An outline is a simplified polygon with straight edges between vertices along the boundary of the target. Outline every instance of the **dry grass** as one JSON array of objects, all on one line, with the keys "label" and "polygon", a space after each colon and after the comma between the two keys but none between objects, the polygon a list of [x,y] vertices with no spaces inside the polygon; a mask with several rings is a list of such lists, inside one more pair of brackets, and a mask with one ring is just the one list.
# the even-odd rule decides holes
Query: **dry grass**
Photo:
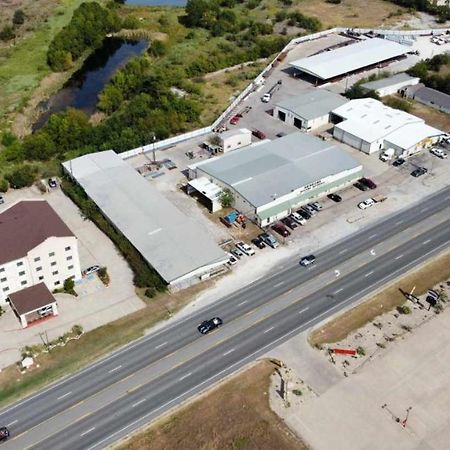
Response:
[{"label": "dry grass", "polygon": [[365,325],[376,317],[389,311],[396,307],[405,303],[405,298],[399,289],[409,292],[415,287],[414,295],[418,295],[423,294],[427,289],[450,277],[450,252],[432,260],[426,264],[417,268],[397,281],[395,281],[382,291],[375,295],[367,301],[346,312],[313,331],[309,337],[309,341],[312,346],[337,342],[343,340],[353,331]]},{"label": "dry grass", "polygon": [[325,29],[337,26],[350,27],[385,27],[397,23],[400,19],[404,19],[406,15],[406,9],[397,6],[387,1],[381,0],[342,0],[341,4],[336,5],[328,3],[324,0],[303,0],[298,3],[297,9],[304,14],[319,17]]},{"label": "dry grass", "polygon": [[411,114],[415,115],[424,119],[426,123],[443,131],[450,132],[450,115],[428,106],[421,104],[417,102],[413,102],[413,108]]},{"label": "dry grass", "polygon": [[269,361],[261,361],[251,368],[227,381],[187,406],[156,423],[118,447],[119,450],[164,449],[203,450],[222,449],[289,450],[303,450],[308,448],[298,441],[270,408],[268,391],[274,366]]}]

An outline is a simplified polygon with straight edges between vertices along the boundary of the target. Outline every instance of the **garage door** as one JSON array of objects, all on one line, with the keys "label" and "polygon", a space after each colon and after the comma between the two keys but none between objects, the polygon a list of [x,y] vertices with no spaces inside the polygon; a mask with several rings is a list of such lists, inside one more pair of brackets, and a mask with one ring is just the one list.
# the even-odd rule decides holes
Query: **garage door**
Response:
[{"label": "garage door", "polygon": [[361,139],[349,133],[345,132],[343,132],[341,140],[345,143],[357,149],[361,149],[362,143]]},{"label": "garage door", "polygon": [[294,118],[294,126],[296,126],[296,127],[301,129],[302,127],[302,122],[303,124],[302,120],[298,119],[299,118]]},{"label": "garage door", "polygon": [[278,118],[283,121],[287,120],[286,119],[286,113],[282,111],[279,110],[278,113]]}]

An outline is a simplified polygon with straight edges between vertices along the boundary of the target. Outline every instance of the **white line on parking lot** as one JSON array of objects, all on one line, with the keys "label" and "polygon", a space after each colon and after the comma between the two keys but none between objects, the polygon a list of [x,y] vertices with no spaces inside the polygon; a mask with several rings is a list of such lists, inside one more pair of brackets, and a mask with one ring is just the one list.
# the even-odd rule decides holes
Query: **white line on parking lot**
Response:
[{"label": "white line on parking lot", "polygon": [[300,310],[298,314],[301,314],[309,309],[309,307],[307,307],[303,308],[302,310]]},{"label": "white line on parking lot", "polygon": [[427,241],[423,241],[423,245],[424,245],[430,242],[432,240],[430,239],[425,240]]},{"label": "white line on parking lot", "polygon": [[367,239],[371,239],[377,236],[377,234],[374,234],[368,237],[370,238]]},{"label": "white line on parking lot", "polygon": [[336,292],[335,290],[335,294],[337,294],[343,291],[343,288],[338,289]]},{"label": "white line on parking lot", "polygon": [[231,349],[224,353],[223,356],[225,356],[235,351],[234,347],[233,349]]},{"label": "white line on parking lot", "polygon": [[342,254],[347,252],[348,250],[349,249],[344,249],[340,251],[339,254]]},{"label": "white line on parking lot", "polygon": [[121,365],[118,366],[110,370],[109,369],[109,373],[110,373],[114,372],[118,370],[123,366]]},{"label": "white line on parking lot", "polygon": [[179,378],[179,381],[183,380],[193,374],[191,373],[193,372],[190,372],[186,374]]},{"label": "white line on parking lot", "polygon": [[399,225],[404,222],[404,220],[401,220],[397,221],[395,225]]},{"label": "white line on parking lot", "polygon": [[17,419],[12,422],[8,424],[7,423],[7,427],[9,427],[17,423],[19,421]]},{"label": "white line on parking lot", "polygon": [[138,401],[132,405],[133,408],[146,401],[146,399],[144,398]]},{"label": "white line on parking lot", "polygon": [[430,207],[425,207],[421,209],[420,212],[426,212],[429,208]]},{"label": "white line on parking lot", "polygon": [[167,341],[165,342],[164,342],[156,346],[155,349],[158,349],[166,345],[167,345]]},{"label": "white line on parking lot", "polygon": [[280,282],[278,282],[278,283],[274,285],[274,287],[278,287],[282,285],[284,282],[282,281]]},{"label": "white line on parking lot", "polygon": [[81,434],[80,437],[84,436],[89,433],[95,430],[95,427],[92,427]]},{"label": "white line on parking lot", "polygon": [[264,334],[269,332],[274,329],[274,326],[273,326],[269,328],[264,331]]},{"label": "white line on parking lot", "polygon": [[60,400],[70,395],[72,392],[71,391],[64,394],[57,398],[57,400]]},{"label": "white line on parking lot", "polygon": [[401,259],[404,255],[402,253],[400,256],[399,254],[396,258],[395,256],[395,260],[397,260]]},{"label": "white line on parking lot", "polygon": [[244,304],[247,303],[247,300],[245,300],[241,302],[237,305],[240,306]]},{"label": "white line on parking lot", "polygon": [[367,277],[371,275],[372,273],[373,275],[373,271],[371,271],[369,272],[363,276]]}]

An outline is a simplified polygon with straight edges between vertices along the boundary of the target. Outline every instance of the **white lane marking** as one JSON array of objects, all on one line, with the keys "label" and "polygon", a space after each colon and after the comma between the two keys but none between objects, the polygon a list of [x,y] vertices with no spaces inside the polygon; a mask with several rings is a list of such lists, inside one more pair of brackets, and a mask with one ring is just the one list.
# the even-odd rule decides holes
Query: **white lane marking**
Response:
[{"label": "white lane marking", "polygon": [[225,356],[235,351],[234,347],[233,349],[228,350],[227,352],[223,353],[223,356]]},{"label": "white lane marking", "polygon": [[274,285],[275,288],[280,286],[285,282],[282,281],[277,283]]},{"label": "white lane marking", "polygon": [[450,195],[445,197],[446,201],[448,199],[450,199]]},{"label": "white lane marking", "polygon": [[335,294],[337,294],[343,291],[343,288],[338,289],[336,292],[335,290]]},{"label": "white lane marking", "polygon": [[82,437],[91,432],[95,430],[95,427],[93,427],[80,434],[80,437]]},{"label": "white lane marking", "polygon": [[136,402],[132,405],[133,408],[146,401],[146,398],[144,398]]},{"label": "white lane marking", "polygon": [[17,419],[12,422],[8,424],[7,423],[7,427],[9,427],[17,423],[19,421]]},{"label": "white lane marking", "polygon": [[240,306],[244,304],[247,303],[247,300],[245,300],[241,302],[237,305]]},{"label": "white lane marking", "polygon": [[374,234],[368,237],[370,238],[367,239],[371,239],[377,236],[377,234]]},{"label": "white lane marking", "polygon": [[432,239],[427,239],[425,242],[424,240],[422,244],[424,245],[430,242],[431,240]]},{"label": "white lane marking", "polygon": [[179,381],[181,381],[188,377],[192,375],[192,372],[190,372],[186,374],[179,378]]},{"label": "white lane marking", "polygon": [[264,331],[264,334],[269,332],[274,329],[274,326],[273,326],[269,328]]},{"label": "white lane marking", "polygon": [[[256,354],[264,354],[267,348],[274,348],[278,342],[282,341],[289,336],[296,334],[302,329],[307,329],[309,325],[323,316],[330,313],[337,308],[343,308],[352,301],[355,297],[359,296],[367,290],[373,288],[371,287],[364,289],[348,298],[343,302],[337,304],[313,318],[295,328],[247,356],[215,374],[171,400],[149,412],[143,416],[139,418],[92,445],[86,450],[92,450],[100,446],[104,443],[134,426],[140,422],[146,423],[148,417],[169,406],[177,402],[184,397],[188,397],[190,393],[198,389],[215,379],[219,379],[223,374],[232,370],[232,369],[245,361],[251,361]],[[430,254],[435,252],[443,247],[448,245],[447,241],[411,262],[405,266],[389,274],[378,282],[382,282],[388,279],[394,275],[412,266]]]},{"label": "white lane marking", "polygon": [[396,222],[395,225],[399,225],[404,222],[404,220],[400,220]]},{"label": "white lane marking", "polygon": [[373,274],[373,271],[371,271],[367,273],[363,276],[367,277]]},{"label": "white lane marking", "polygon": [[348,250],[349,249],[344,249],[340,251],[339,254],[342,254],[347,252]]},{"label": "white lane marking", "polygon": [[424,212],[428,210],[429,208],[430,207],[425,207],[421,209],[420,212]]},{"label": "white lane marking", "polygon": [[302,314],[303,313],[309,309],[309,307],[306,307],[304,308],[298,312],[298,314]]},{"label": "white lane marking", "polygon": [[396,258],[395,256],[395,260],[397,260],[401,259],[404,255],[402,253],[400,256],[399,254]]},{"label": "white lane marking", "polygon": [[57,400],[60,400],[70,395],[72,392],[70,392],[72,391],[68,392],[57,398]]},{"label": "white lane marking", "polygon": [[123,366],[121,365],[118,366],[110,370],[109,369],[109,373],[112,373],[118,370]]},{"label": "white lane marking", "polygon": [[168,344],[166,343],[168,342],[164,342],[160,344],[155,347],[155,349],[158,349]]}]

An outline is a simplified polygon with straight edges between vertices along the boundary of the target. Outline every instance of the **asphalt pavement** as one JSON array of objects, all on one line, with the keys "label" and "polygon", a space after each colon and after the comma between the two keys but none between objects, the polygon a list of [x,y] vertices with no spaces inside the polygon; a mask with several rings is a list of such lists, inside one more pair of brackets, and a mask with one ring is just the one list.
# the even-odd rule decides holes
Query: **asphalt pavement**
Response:
[{"label": "asphalt pavement", "polygon": [[[207,307],[102,359],[83,370],[0,412],[0,424],[9,425],[13,438],[5,444],[5,448],[23,448],[29,446],[49,449],[100,448],[111,443],[205,388],[295,334],[354,302],[364,294],[415,264],[448,246],[450,230],[449,221],[450,187],[418,204],[375,224],[317,253],[317,262],[310,270],[298,267],[298,259],[286,263],[286,267]],[[202,336],[195,330],[200,321],[217,315],[224,319],[224,327],[207,337]],[[335,273],[337,267],[341,268],[339,274]]]}]

